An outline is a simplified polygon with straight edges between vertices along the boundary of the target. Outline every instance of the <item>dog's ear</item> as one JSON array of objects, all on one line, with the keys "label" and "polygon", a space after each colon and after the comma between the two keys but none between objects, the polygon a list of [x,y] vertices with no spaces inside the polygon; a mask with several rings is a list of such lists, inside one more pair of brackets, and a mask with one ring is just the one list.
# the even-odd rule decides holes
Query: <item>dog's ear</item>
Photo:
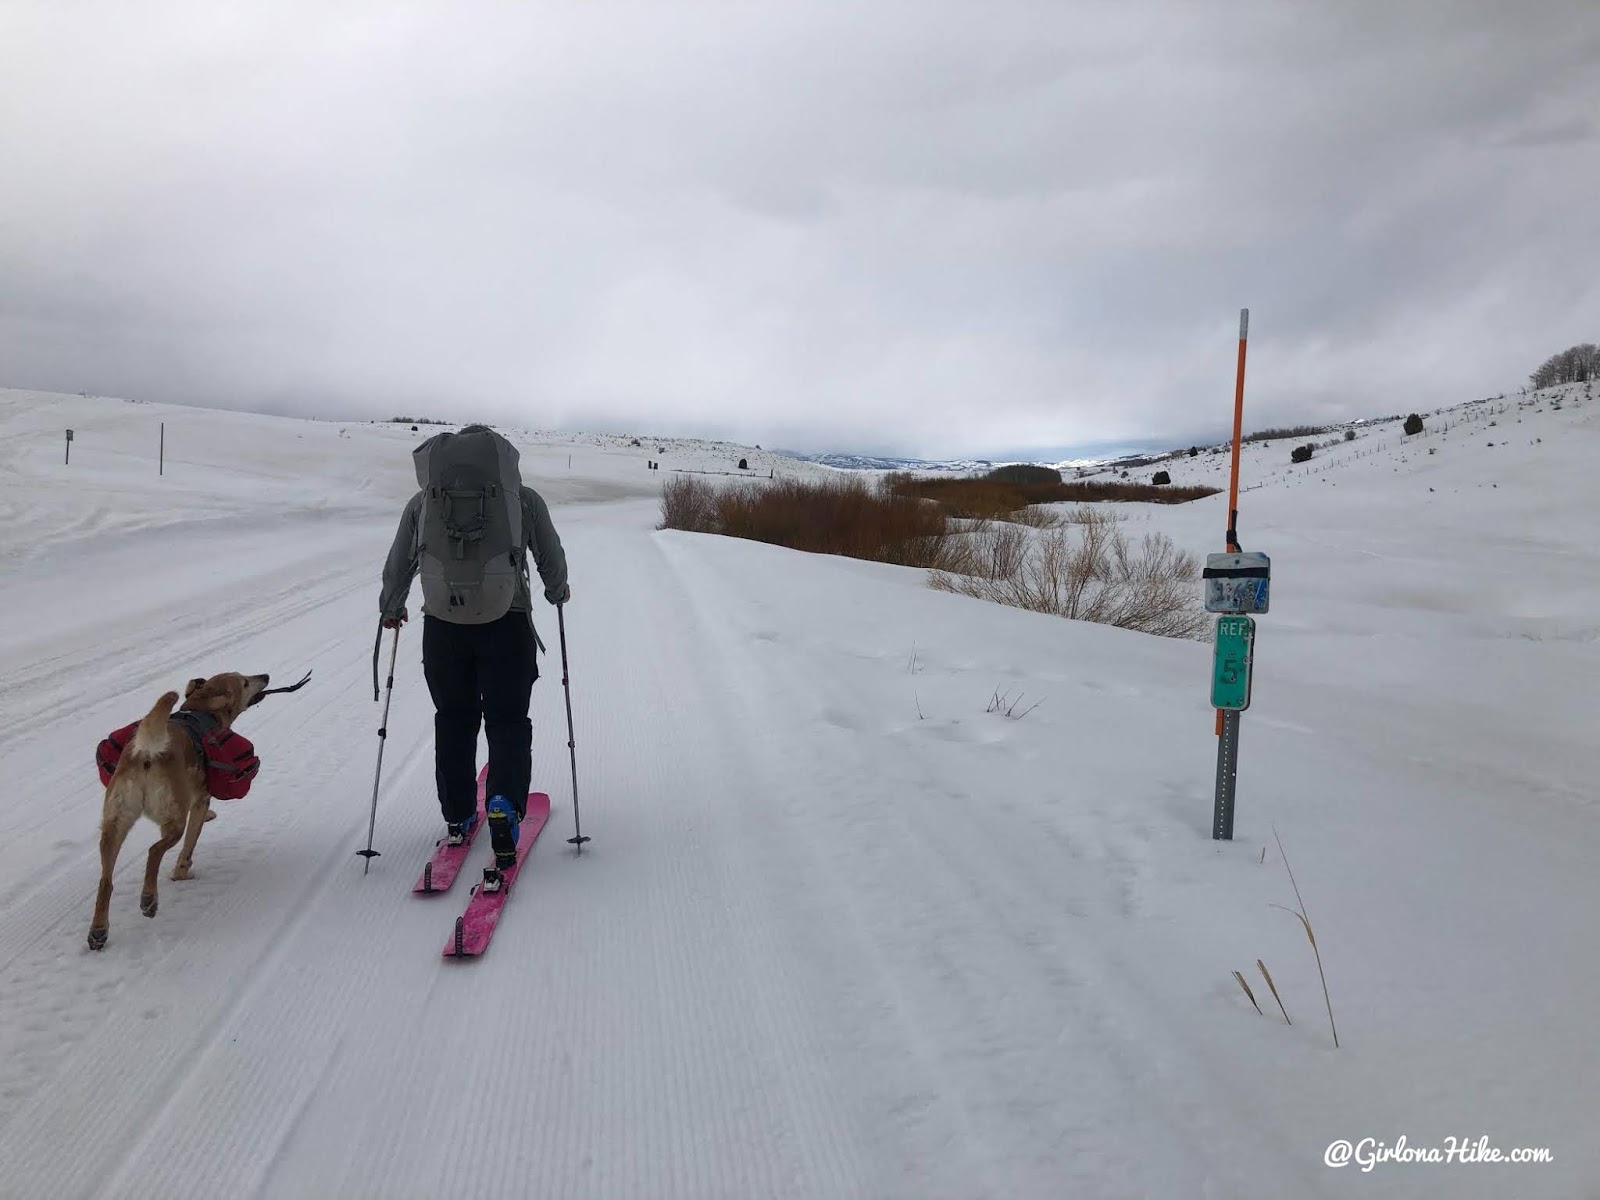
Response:
[{"label": "dog's ear", "polygon": [[192,697],[196,690],[204,686],[207,681],[203,678],[195,678],[190,680],[186,686],[185,693],[185,699]]}]

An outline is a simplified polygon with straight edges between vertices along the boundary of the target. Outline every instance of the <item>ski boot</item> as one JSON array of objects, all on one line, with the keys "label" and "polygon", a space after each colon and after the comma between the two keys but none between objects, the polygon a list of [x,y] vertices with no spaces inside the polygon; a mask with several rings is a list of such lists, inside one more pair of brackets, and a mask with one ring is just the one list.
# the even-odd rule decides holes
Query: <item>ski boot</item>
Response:
[{"label": "ski boot", "polygon": [[455,823],[447,823],[447,832],[446,843],[450,846],[461,846],[471,841],[477,823],[479,819],[479,814],[475,812],[466,821]]},{"label": "ski boot", "polygon": [[485,869],[483,891],[489,893],[498,891],[503,885],[503,872],[515,865],[521,815],[509,799],[497,795],[489,799],[485,807],[492,848],[495,855],[495,866]]}]

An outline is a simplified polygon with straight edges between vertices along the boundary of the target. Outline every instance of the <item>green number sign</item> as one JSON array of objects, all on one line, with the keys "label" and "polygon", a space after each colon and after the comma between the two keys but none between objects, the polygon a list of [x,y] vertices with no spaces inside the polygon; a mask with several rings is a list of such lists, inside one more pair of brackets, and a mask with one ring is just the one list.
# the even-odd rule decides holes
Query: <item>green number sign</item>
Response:
[{"label": "green number sign", "polygon": [[1249,708],[1255,622],[1247,616],[1224,616],[1217,618],[1211,702],[1214,709],[1241,710]]}]

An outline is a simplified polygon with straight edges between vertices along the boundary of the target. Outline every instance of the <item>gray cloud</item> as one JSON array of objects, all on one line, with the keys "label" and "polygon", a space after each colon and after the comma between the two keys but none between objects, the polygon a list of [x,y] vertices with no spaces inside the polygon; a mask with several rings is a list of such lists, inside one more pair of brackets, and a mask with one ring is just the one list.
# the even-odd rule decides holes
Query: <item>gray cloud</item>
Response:
[{"label": "gray cloud", "polygon": [[1443,403],[1516,386],[1551,351],[1599,336],[1600,10],[1590,3],[991,3],[885,0],[849,6],[766,0],[761,4],[9,5],[0,16],[0,357],[10,384],[339,416],[417,410],[557,426],[719,432],[755,441],[935,454],[1104,441],[1189,440],[1227,425],[1238,307],[1251,307],[1250,423],[1323,419]]}]

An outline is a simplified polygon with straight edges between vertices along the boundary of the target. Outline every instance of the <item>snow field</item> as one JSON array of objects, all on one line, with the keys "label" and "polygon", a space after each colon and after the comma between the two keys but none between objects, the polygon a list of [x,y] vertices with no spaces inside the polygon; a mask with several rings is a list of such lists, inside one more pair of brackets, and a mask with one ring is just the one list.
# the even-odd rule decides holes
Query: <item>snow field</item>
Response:
[{"label": "snow field", "polygon": [[[1600,558],[1592,532],[1600,411],[1579,392],[1406,440],[1382,426],[1290,472],[1285,442],[1250,451],[1240,509],[1243,544],[1274,556],[1273,611],[1260,619],[1254,705],[1244,718],[1236,841],[1211,842],[1210,648],[1062,621],[929,590],[920,572],[656,530],[655,440],[515,431],[529,480],[549,497],[574,569],[568,631],[586,853],[571,855],[571,791],[553,612],[534,613],[551,653],[534,694],[535,786],[552,793],[554,812],[483,961],[452,964],[437,953],[467,892],[417,899],[408,890],[440,831],[417,624],[403,631],[371,874],[361,873],[377,737],[370,671],[379,567],[412,480],[408,449],[430,431],[0,392],[0,592],[15,618],[0,628],[0,746],[10,777],[0,820],[0,1196],[586,1197],[1577,1196],[1600,1187],[1589,1122],[1600,1072],[1586,997],[1600,987],[1594,931]],[[265,764],[255,788],[205,829],[192,882],[163,881],[157,919],[137,913],[137,879],[154,827],[137,828],[121,856],[106,951],[83,946],[98,864],[93,743],[188,676],[235,668],[293,678],[311,666],[313,684],[242,719]],[[1429,1145],[1486,1134],[1497,1147],[1552,1147],[1551,1165],[1324,1167],[1335,1137]],[[1224,496],[1180,507],[1125,505],[1129,533],[1161,528],[1197,554],[1220,547]],[[1343,1048],[1332,1049],[1315,968],[1274,841],[1281,833],[1321,945]],[[728,448],[684,441],[661,456],[667,465],[720,470]],[[984,711],[996,687],[1044,702],[1020,721]],[[1253,965],[1264,958],[1295,1023],[1285,1026]],[[167,423],[168,474],[155,476],[152,433]],[[1249,977],[1267,1016],[1257,1016],[1229,974]],[[60,463],[61,428],[78,429],[70,468]]]}]

